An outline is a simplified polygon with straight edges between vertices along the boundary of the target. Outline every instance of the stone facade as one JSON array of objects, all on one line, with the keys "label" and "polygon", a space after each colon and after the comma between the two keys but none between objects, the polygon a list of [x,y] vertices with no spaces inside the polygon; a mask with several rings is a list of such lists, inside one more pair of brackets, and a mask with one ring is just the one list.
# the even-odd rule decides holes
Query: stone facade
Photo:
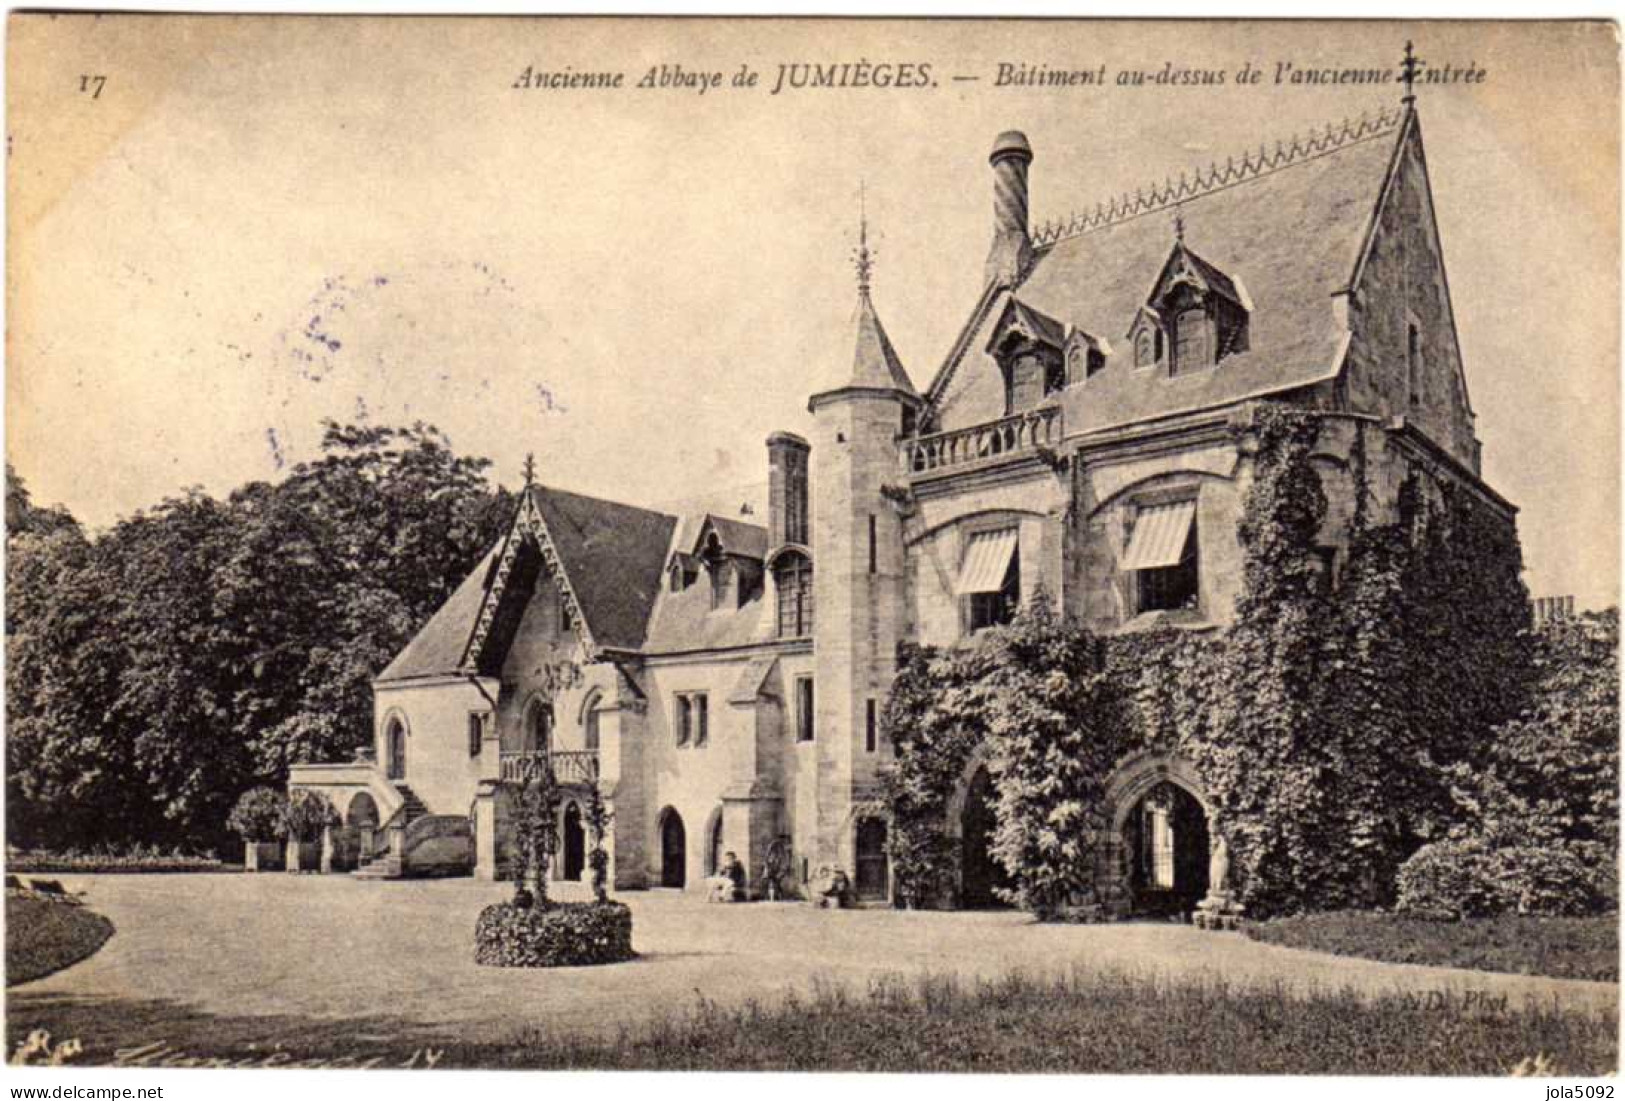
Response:
[{"label": "stone facade", "polygon": [[[1330,503],[1320,538],[1327,583],[1335,588],[1354,507],[1358,448],[1374,521],[1390,518],[1407,472],[1418,465],[1473,492],[1511,520],[1514,510],[1478,479],[1479,458],[1416,119],[1409,109],[1345,129],[1315,149],[1183,198],[1178,221],[1098,214],[1073,236],[1028,237],[1027,138],[1002,133],[993,152],[994,225],[985,289],[927,390],[918,392],[882,328],[870,291],[871,257],[862,248],[852,368],[843,385],[810,396],[811,440],[780,431],[767,437],[768,525],[720,516],[673,517],[533,486],[523,495],[512,533],[379,680],[372,760],[296,770],[294,782],[375,803],[382,835],[418,814],[471,818],[471,870],[494,878],[508,869],[511,784],[539,754],[551,754],[573,801],[596,776],[614,813],[610,848],[614,886],[700,889],[723,852],[737,853],[755,894],[770,852],[781,858],[792,895],[839,868],[863,898],[883,904],[890,894],[876,776],[892,754],[879,720],[902,641],[958,646],[1042,592],[1097,633],[1167,624],[1206,631],[1230,622],[1242,585],[1237,526],[1252,477],[1251,409],[1257,400],[1294,401],[1324,414],[1315,461]],[[1172,816],[1140,818],[1150,791],[1174,792],[1180,815],[1206,814],[1207,799],[1184,761],[1124,761],[1094,819],[1106,838],[1096,906],[1115,914],[1130,904],[1128,838],[1166,838]],[[1203,917],[1211,925],[1234,921],[1216,829]],[[954,798],[949,831],[958,839],[976,762]],[[557,681],[561,664],[579,668],[580,679]],[[554,875],[580,871],[560,856]],[[404,768],[389,772],[404,740]],[[551,716],[539,735],[534,709]]]}]

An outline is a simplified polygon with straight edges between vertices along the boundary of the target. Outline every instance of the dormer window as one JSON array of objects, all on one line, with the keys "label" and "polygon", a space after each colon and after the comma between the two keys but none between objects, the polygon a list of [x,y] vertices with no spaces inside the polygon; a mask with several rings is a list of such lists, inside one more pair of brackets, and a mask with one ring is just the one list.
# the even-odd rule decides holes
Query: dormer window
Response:
[{"label": "dormer window", "polygon": [[1212,355],[1210,333],[1212,321],[1206,309],[1199,305],[1193,305],[1177,314],[1174,325],[1174,353],[1169,373],[1176,376],[1211,366],[1215,363]]},{"label": "dormer window", "polygon": [[1168,376],[1175,377],[1214,367],[1228,356],[1248,350],[1251,303],[1242,284],[1192,252],[1182,240],[1176,243],[1151,296],[1132,329],[1136,366],[1145,367],[1163,363],[1165,351]]},{"label": "dormer window", "polygon": [[1134,352],[1134,367],[1139,368],[1150,368],[1161,362],[1164,354],[1164,341],[1161,320],[1155,311],[1147,308],[1141,310],[1131,331],[1130,338]]},{"label": "dormer window", "polygon": [[999,365],[1004,380],[1006,416],[1032,408],[1048,397],[1064,389],[1068,382],[1067,358],[1063,352],[1067,339],[1064,325],[1012,297],[994,328],[986,349]]},{"label": "dormer window", "polygon": [[1066,368],[1066,386],[1085,381],[1104,369],[1106,361],[1106,349],[1103,342],[1086,332],[1074,329],[1067,341]]}]

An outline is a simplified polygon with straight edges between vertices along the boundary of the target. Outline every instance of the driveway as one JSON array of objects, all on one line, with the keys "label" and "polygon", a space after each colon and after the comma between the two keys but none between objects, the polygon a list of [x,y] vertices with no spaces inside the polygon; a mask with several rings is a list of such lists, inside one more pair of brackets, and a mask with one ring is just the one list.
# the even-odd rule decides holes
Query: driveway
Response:
[{"label": "driveway", "polygon": [[823,979],[861,988],[876,975],[956,972],[965,976],[1081,967],[1221,979],[1232,986],[1284,984],[1292,990],[1350,987],[1365,993],[1449,991],[1594,1008],[1617,1006],[1618,985],[1421,967],[1325,956],[1171,924],[1044,926],[1014,912],[922,913],[881,910],[821,912],[797,903],[715,906],[675,892],[653,891],[621,895],[633,910],[637,962],[596,968],[533,970],[482,968],[472,962],[472,929],[481,907],[508,896],[508,886],[467,880],[366,882],[338,875],[148,875],[63,877],[118,930],[102,951],[78,965],[8,992],[13,1023],[25,1025],[30,1007],[79,1002],[137,1006],[164,1006],[182,1014],[245,1018],[295,1016],[342,1021],[364,1033],[369,1020],[424,1033],[497,1041],[535,1031],[610,1031],[706,999],[726,1003],[770,1000]]}]

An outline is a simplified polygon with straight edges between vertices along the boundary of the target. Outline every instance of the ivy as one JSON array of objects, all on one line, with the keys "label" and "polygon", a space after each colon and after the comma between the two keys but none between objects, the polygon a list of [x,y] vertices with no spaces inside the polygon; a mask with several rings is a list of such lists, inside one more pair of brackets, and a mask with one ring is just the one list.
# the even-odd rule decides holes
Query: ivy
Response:
[{"label": "ivy", "polygon": [[1339,586],[1323,585],[1315,543],[1329,504],[1313,460],[1322,418],[1298,407],[1263,404],[1235,428],[1238,446],[1252,455],[1252,474],[1238,525],[1243,585],[1232,624],[1219,631],[1160,630],[1098,638],[1051,612],[1047,599],[1031,600],[1012,624],[950,651],[906,646],[885,715],[898,755],[882,782],[895,825],[892,850],[899,890],[914,905],[941,894],[959,859],[948,839],[946,808],[973,754],[983,747],[999,794],[994,854],[1016,882],[1012,900],[1046,917],[1102,902],[1093,878],[1102,837],[1102,796],[1113,769],[1129,754],[1149,750],[1178,755],[1194,764],[1231,853],[1231,873],[1240,898],[1254,916],[1392,902],[1397,869],[1423,842],[1443,836],[1462,813],[1452,797],[1461,773],[1487,764],[1492,729],[1527,706],[1532,663],[1519,549],[1514,526],[1467,490],[1418,466],[1408,471],[1386,522],[1373,521],[1365,425],[1358,424],[1348,460],[1355,499]]}]

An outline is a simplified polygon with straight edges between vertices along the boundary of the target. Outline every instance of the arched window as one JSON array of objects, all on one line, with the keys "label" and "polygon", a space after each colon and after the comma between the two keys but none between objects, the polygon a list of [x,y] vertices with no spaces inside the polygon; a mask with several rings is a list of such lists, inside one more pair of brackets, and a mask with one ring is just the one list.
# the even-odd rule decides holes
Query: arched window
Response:
[{"label": "arched window", "polygon": [[386,774],[389,779],[394,780],[404,779],[406,772],[406,731],[404,723],[397,717],[391,717],[386,728]]},{"label": "arched window", "polygon": [[1180,312],[1177,319],[1172,374],[1180,374],[1211,366],[1212,360],[1209,344],[1209,319],[1206,309],[1193,307]]},{"label": "arched window", "polygon": [[584,748],[589,751],[598,751],[600,747],[600,731],[599,706],[601,702],[601,696],[595,692],[587,701],[584,707],[582,720]]},{"label": "arched window", "polygon": [[551,705],[539,698],[535,698],[528,705],[523,726],[523,750],[529,752],[547,752],[550,748],[553,714]]},{"label": "arched window", "polygon": [[1152,325],[1146,324],[1139,332],[1135,342],[1135,367],[1149,367],[1157,361],[1157,333]]},{"label": "arched window", "polygon": [[813,625],[812,565],[803,555],[792,553],[780,556],[774,568],[777,597],[777,633],[780,638],[804,637],[811,634]]}]

